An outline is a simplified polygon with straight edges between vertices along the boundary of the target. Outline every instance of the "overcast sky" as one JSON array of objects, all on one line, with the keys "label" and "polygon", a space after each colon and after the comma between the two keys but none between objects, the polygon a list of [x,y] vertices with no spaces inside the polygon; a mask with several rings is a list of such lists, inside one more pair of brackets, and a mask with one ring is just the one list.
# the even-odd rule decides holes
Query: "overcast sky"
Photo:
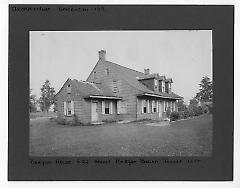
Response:
[{"label": "overcast sky", "polygon": [[49,31],[30,32],[30,88],[33,89],[33,93],[40,97],[40,89],[45,80],[49,79],[57,93],[63,84],[68,78],[80,80],[85,80],[88,76],[98,60],[98,51],[102,49],[106,50],[106,59],[112,62],[143,72],[143,68],[149,68],[151,73],[157,73],[173,79],[172,90],[179,95],[183,96],[185,101],[191,99],[199,89],[199,84],[203,76],[209,76],[212,80],[212,36],[211,31],[194,30],[190,31],[188,30],[172,31],[129,31],[107,32],[103,31],[97,32],[47,32]]}]

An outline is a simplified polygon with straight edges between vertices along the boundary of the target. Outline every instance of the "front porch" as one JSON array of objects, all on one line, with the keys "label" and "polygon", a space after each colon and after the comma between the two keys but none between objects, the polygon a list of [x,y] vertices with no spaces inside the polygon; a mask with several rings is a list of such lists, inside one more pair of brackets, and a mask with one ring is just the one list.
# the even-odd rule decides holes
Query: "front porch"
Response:
[{"label": "front porch", "polygon": [[143,94],[137,96],[137,120],[145,119],[158,120],[163,120],[167,118],[167,112],[169,111],[170,113],[176,111],[177,111],[176,101],[178,100],[171,98],[165,98],[161,96],[152,94]]},{"label": "front porch", "polygon": [[118,119],[118,110],[117,101],[121,100],[121,98],[120,97],[108,96],[88,96],[90,97],[86,98],[90,100],[91,110],[91,124],[101,124],[107,122],[116,122]]}]

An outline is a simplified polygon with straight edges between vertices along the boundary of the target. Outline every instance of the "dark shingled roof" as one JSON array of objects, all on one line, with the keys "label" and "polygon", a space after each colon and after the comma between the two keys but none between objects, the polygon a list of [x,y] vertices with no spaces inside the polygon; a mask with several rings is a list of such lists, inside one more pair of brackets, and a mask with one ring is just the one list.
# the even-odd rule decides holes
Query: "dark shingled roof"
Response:
[{"label": "dark shingled roof", "polygon": [[[101,60],[101,61],[97,63],[103,63],[111,70],[115,70],[114,72],[118,73],[117,74],[116,76],[121,79],[126,81],[131,86],[139,91],[138,95],[145,94],[153,94],[164,97],[177,99],[175,98],[177,98],[181,99],[182,97],[172,92],[170,93],[164,93],[156,91],[153,91],[149,89],[143,84],[139,81],[139,78],[146,79],[152,76],[156,76],[159,80],[163,79],[166,80],[165,76],[159,76],[159,74],[153,74],[147,75],[141,72],[125,67],[109,61],[105,61]],[[105,85],[104,83],[100,84],[96,84],[84,81],[79,81],[75,79],[70,81],[76,86],[78,92],[84,97],[88,97],[92,95],[99,96],[107,96],[112,97],[110,96],[115,96],[113,92],[112,91],[111,87]],[[59,91],[55,96],[60,92],[61,91]],[[68,79],[65,83],[69,80],[71,79]]]},{"label": "dark shingled roof", "polygon": [[[182,97],[172,92],[170,93],[164,93],[150,90],[137,79],[140,78],[144,78],[146,75],[144,73],[128,68],[109,61],[102,61],[98,63],[103,63],[112,70],[114,69],[117,73],[119,78],[120,78],[124,80],[130,85],[136,89],[139,90],[139,94],[149,93],[151,94],[155,94],[163,97],[178,98],[182,98]],[[161,79],[164,76],[160,76],[158,75]],[[155,74],[156,77],[157,74]]]},{"label": "dark shingled roof", "polygon": [[84,81],[79,81],[75,79],[73,80],[72,81],[72,85],[73,83],[76,87],[78,92],[79,93],[84,97],[88,97],[92,95],[99,96],[114,96],[112,91],[110,89],[106,88],[100,88],[102,87],[96,84]]}]

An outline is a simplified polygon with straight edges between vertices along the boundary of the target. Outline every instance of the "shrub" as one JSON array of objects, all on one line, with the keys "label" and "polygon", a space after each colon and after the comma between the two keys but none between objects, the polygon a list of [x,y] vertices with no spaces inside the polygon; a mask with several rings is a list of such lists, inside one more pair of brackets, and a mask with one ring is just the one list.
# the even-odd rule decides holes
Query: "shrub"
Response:
[{"label": "shrub", "polygon": [[79,122],[78,118],[76,114],[73,115],[73,121],[72,119],[71,125],[74,125],[75,126],[79,124]]},{"label": "shrub", "polygon": [[180,113],[178,112],[172,112],[170,115],[170,120],[173,121],[180,119]]},{"label": "shrub", "polygon": [[208,112],[209,113],[211,113],[212,115],[213,111],[213,106],[214,105],[210,104],[208,106],[207,104]]},{"label": "shrub", "polygon": [[106,119],[102,121],[105,123],[113,123],[117,121],[113,119],[112,119]]},{"label": "shrub", "polygon": [[62,119],[58,119],[57,122],[58,124],[63,125],[67,125],[67,123],[65,119],[61,118]]},{"label": "shrub", "polygon": [[191,116],[190,115],[190,114],[188,110],[186,108],[186,110],[179,112],[180,118],[182,119],[186,119]]},{"label": "shrub", "polygon": [[168,108],[166,112],[166,117],[170,118],[171,112],[170,108]]}]

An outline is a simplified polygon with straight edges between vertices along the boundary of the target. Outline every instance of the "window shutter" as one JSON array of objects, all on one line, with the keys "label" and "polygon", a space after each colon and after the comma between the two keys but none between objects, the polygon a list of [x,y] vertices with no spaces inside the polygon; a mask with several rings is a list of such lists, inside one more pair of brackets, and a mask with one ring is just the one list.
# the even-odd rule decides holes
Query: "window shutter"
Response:
[{"label": "window shutter", "polygon": [[64,102],[64,115],[67,115],[66,106],[66,102]]},{"label": "window shutter", "polygon": [[110,114],[113,114],[113,104],[111,100],[110,105]]},{"label": "window shutter", "polygon": [[147,113],[150,113],[150,102],[151,101],[147,100]]},{"label": "window shutter", "polygon": [[141,102],[141,110],[143,114],[144,112],[144,104],[145,100],[142,99]]},{"label": "window shutter", "polygon": [[71,113],[73,116],[74,112],[74,101],[71,101]]},{"label": "window shutter", "polygon": [[176,103],[177,102],[173,102],[173,111],[176,111],[176,105],[175,107]]},{"label": "window shutter", "polygon": [[105,101],[102,101],[102,114],[105,114]]},{"label": "window shutter", "polygon": [[165,108],[166,110],[165,104],[166,106],[165,101],[163,101],[163,109],[164,113],[166,111]]},{"label": "window shutter", "polygon": [[159,101],[157,99],[156,104],[156,111],[159,112]]}]

